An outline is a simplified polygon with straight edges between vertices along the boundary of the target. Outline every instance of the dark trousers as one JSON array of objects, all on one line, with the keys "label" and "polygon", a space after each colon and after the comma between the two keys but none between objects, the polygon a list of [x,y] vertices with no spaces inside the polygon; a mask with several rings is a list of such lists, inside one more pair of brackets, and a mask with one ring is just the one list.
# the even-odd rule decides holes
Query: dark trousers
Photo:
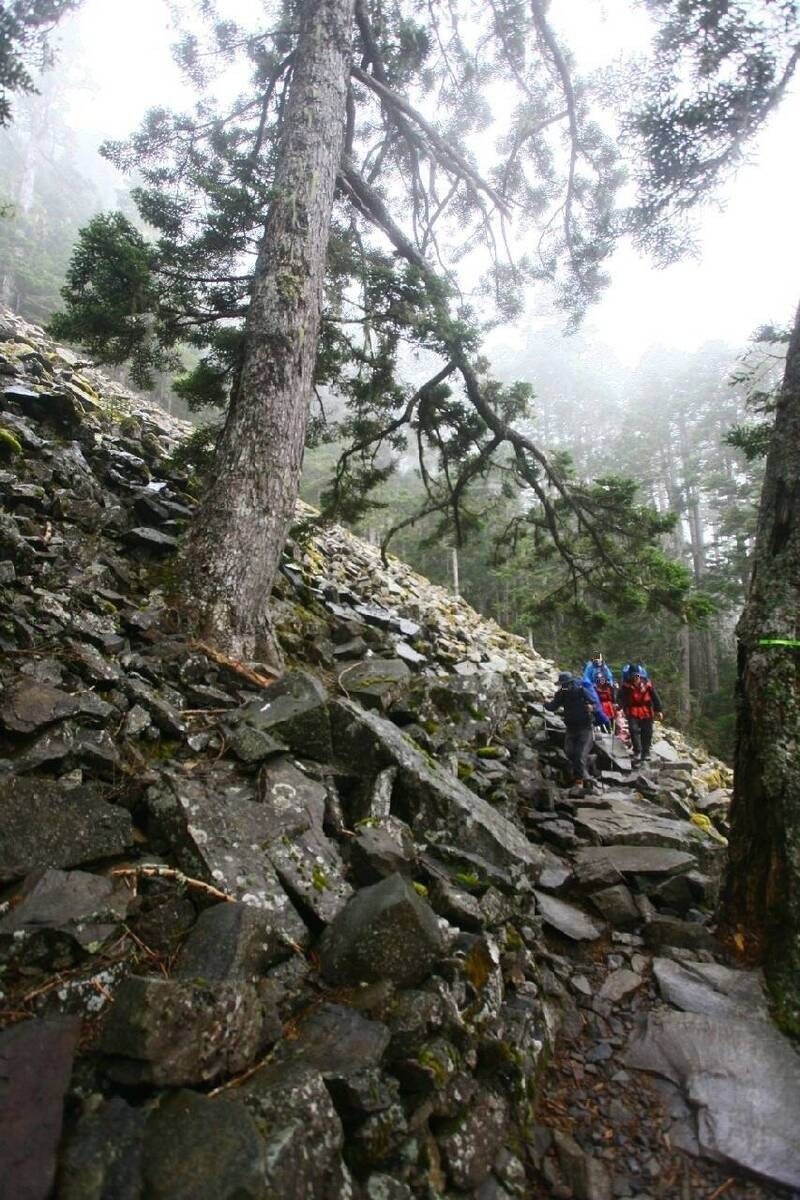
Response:
[{"label": "dark trousers", "polygon": [[574,780],[585,780],[589,776],[588,765],[589,754],[593,746],[593,730],[591,725],[584,727],[575,727],[567,726],[564,744],[564,749],[572,767]]},{"label": "dark trousers", "polygon": [[631,740],[634,752],[637,757],[644,759],[649,756],[653,733],[654,718],[639,718],[627,716]]}]

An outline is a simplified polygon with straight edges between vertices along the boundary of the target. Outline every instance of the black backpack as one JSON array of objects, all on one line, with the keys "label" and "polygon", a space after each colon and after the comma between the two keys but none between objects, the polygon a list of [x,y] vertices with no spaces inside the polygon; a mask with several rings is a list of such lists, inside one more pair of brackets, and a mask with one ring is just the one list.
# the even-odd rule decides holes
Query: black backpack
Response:
[{"label": "black backpack", "polygon": [[589,693],[579,681],[573,681],[564,688],[564,700],[563,711],[565,724],[576,726],[586,726],[591,725],[593,720],[594,702]]}]

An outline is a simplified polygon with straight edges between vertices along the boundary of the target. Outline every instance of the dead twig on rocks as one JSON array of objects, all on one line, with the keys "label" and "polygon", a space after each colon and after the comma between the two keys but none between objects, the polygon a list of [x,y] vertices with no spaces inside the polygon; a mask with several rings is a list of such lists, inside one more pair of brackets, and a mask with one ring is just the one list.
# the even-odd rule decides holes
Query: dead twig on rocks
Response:
[{"label": "dead twig on rocks", "polygon": [[255,671],[244,663],[224,654],[202,641],[191,642],[191,647],[201,652],[218,664],[227,668],[249,682],[259,687],[268,687],[277,680],[278,675],[268,675]]},{"label": "dead twig on rocks", "polygon": [[213,898],[224,901],[235,902],[235,897],[203,881],[189,877],[179,870],[155,864],[144,864],[140,866],[115,868],[110,873],[111,877],[130,878],[135,879],[140,877],[151,878],[162,878],[171,879],[191,889],[199,891]]}]

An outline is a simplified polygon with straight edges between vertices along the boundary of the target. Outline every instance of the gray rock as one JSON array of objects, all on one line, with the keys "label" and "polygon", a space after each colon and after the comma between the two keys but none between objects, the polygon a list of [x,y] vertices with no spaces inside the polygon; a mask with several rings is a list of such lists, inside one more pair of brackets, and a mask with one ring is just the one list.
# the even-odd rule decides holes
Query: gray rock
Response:
[{"label": "gray rock", "polygon": [[3,834],[0,844],[0,882],[21,878],[37,868],[46,867],[66,868],[121,854],[133,844],[133,828],[129,812],[100,800],[92,787],[79,787],[68,790],[55,781],[42,778],[7,778],[0,780],[0,828]]},{"label": "gray rock", "polygon": [[147,712],[155,726],[169,737],[182,738],[186,733],[186,725],[180,718],[179,711],[153,688],[141,680],[131,677],[122,677],[119,685],[129,699]]},{"label": "gray rock", "polygon": [[635,991],[642,985],[643,979],[639,974],[626,968],[619,968],[611,973],[605,980],[600,989],[598,996],[601,1001],[607,1001],[612,1004],[616,1004]]},{"label": "gray rock", "polygon": [[651,949],[657,950],[663,947],[677,947],[692,950],[714,951],[719,948],[716,940],[707,928],[703,925],[662,915],[653,915],[647,922],[644,933],[647,944]]},{"label": "gray rock", "polygon": [[[244,1103],[236,1093],[228,1093],[212,1098],[187,1090],[182,1090],[167,1097],[147,1119],[144,1147],[144,1187],[141,1195],[153,1200],[262,1200],[267,1194],[264,1179],[265,1143]],[[112,1193],[104,1193],[104,1200],[111,1200]]]},{"label": "gray rock", "polygon": [[322,685],[314,676],[302,671],[291,671],[265,690],[259,700],[232,714],[236,721],[268,734],[289,746],[296,755],[328,763],[332,756],[330,722],[327,709],[327,695]]},{"label": "gray rock", "polygon": [[796,1118],[800,1108],[800,1059],[792,1043],[767,1023],[691,1013],[650,1013],[644,1031],[633,1038],[626,1054],[626,1066],[656,1073],[685,1088],[689,1101],[697,1109],[699,1146],[705,1154],[735,1163],[764,1177],[793,1188],[800,1188],[800,1127]]},{"label": "gray rock", "polygon": [[602,928],[588,917],[583,911],[572,905],[551,895],[535,890],[537,908],[545,923],[572,940],[593,940],[602,936]]},{"label": "gray rock", "polygon": [[237,1090],[266,1146],[263,1156],[263,1191],[257,1194],[259,1198],[274,1197],[279,1200],[347,1200],[353,1193],[342,1167],[340,1153],[343,1142],[342,1126],[322,1077],[318,1072],[290,1065],[268,1066]]},{"label": "gray rock", "polygon": [[315,825],[304,831],[271,839],[265,848],[281,882],[290,896],[326,924],[334,920],[353,895],[353,889],[344,877],[345,867],[337,846]]},{"label": "gray rock", "polygon": [[131,529],[125,533],[123,540],[134,549],[140,549],[159,555],[173,552],[177,547],[178,543],[177,538],[161,530],[145,526],[140,526]]},{"label": "gray rock", "polygon": [[425,759],[418,749],[389,721],[360,709],[350,701],[335,701],[331,706],[337,756],[343,766],[359,763],[363,773],[375,776],[388,766],[397,766],[398,773],[391,796],[395,814],[408,821],[417,835],[433,831],[502,867],[514,867],[534,872],[546,863],[547,855],[534,845],[509,821],[456,779]]},{"label": "gray rock", "polygon": [[366,707],[385,711],[396,697],[402,693],[411,676],[410,668],[401,658],[387,659],[373,657],[347,667],[339,676],[340,687],[349,695],[355,696]]},{"label": "gray rock", "polygon": [[561,1171],[576,1200],[612,1200],[611,1182],[604,1164],[599,1160],[586,1153],[570,1135],[555,1129],[553,1137]]},{"label": "gray rock", "polygon": [[609,924],[619,929],[628,929],[637,925],[640,921],[640,915],[631,892],[623,883],[614,886],[601,889],[591,893],[591,901]]},{"label": "gray rock", "polygon": [[295,942],[306,945],[309,933],[282,885],[265,849],[276,835],[273,809],[254,799],[252,785],[234,772],[228,764],[220,763],[201,778],[165,771],[161,783],[148,790],[147,803],[151,818],[163,837],[167,838],[179,863],[187,873],[204,879],[244,902],[265,911],[269,916],[273,926]]},{"label": "gray rock", "polygon": [[438,1144],[448,1176],[455,1187],[463,1191],[478,1187],[489,1175],[493,1162],[503,1142],[509,1118],[507,1101],[502,1097],[484,1090],[467,1110],[459,1116],[456,1128],[438,1138]]},{"label": "gray rock", "polygon": [[132,897],[125,885],[116,885],[111,879],[79,871],[66,872],[54,869],[44,869],[27,877],[19,894],[19,901],[0,921],[0,946],[9,938],[17,950],[29,939],[49,933],[57,933],[72,939],[81,947],[88,948],[103,942],[114,933],[125,916]]},{"label": "gray rock", "polygon": [[582,848],[576,854],[576,873],[601,861],[623,875],[639,874],[668,875],[696,866],[695,860],[691,854],[678,850],[652,845],[609,844]]},{"label": "gray rock", "polygon": [[110,1076],[121,1083],[178,1086],[202,1083],[246,1068],[261,1050],[265,1011],[253,986],[245,982],[200,984],[193,981],[133,976],[122,982],[101,1036],[100,1050],[107,1058],[106,1067]]},{"label": "gray rock", "polygon": [[579,808],[575,815],[575,829],[597,843],[605,845],[611,844],[642,845],[650,847],[669,847],[677,850],[688,851],[708,840],[704,834],[688,822],[657,815],[650,809],[623,796],[617,797],[606,794],[605,798],[612,806],[606,810]]},{"label": "gray rock", "polygon": [[8,690],[0,707],[0,723],[11,732],[27,734],[33,733],[54,723],[76,715],[81,711],[81,698],[43,683],[23,681]]},{"label": "gray rock", "polygon": [[271,918],[262,909],[238,902],[222,902],[202,912],[184,945],[172,974],[173,978],[213,981],[247,980],[254,983],[264,975],[267,968],[287,955],[287,949],[284,940],[274,928]]},{"label": "gray rock", "polygon": [[61,1151],[57,1194],[60,1200],[129,1200],[140,1200],[143,1184],[142,1172],[143,1140],[147,1110],[130,1106],[122,1098],[114,1097],[88,1109],[81,1117]]},{"label": "gray rock", "polygon": [[395,817],[387,816],[380,819],[373,819],[360,823],[350,844],[351,863],[362,883],[372,883],[391,874],[398,873],[408,875],[413,874],[417,861],[417,853],[412,833],[406,823]]},{"label": "gray rock", "polygon": [[4,1131],[0,1141],[0,1193],[9,1200],[45,1200],[50,1195],[56,1172],[56,1153],[61,1132],[64,1095],[69,1084],[73,1058],[80,1030],[80,1020],[70,1017],[25,1020],[0,1032],[0,1127]]},{"label": "gray rock", "polygon": [[679,963],[667,958],[656,958],[653,962],[654,974],[663,998],[680,1009],[708,1016],[735,1017],[752,1020],[770,1020],[761,972],[737,970],[714,963],[691,962]]},{"label": "gray rock", "polygon": [[291,1040],[283,1040],[276,1051],[276,1064],[318,1071],[326,1081],[349,1081],[357,1074],[377,1068],[390,1041],[390,1032],[386,1024],[365,1018],[357,1009],[340,1004],[324,1003],[314,1008],[296,1024]]},{"label": "gray rock", "polygon": [[366,1200],[413,1200],[413,1193],[408,1185],[387,1174],[371,1173],[364,1186]]},{"label": "gray rock", "polygon": [[411,986],[425,978],[443,951],[443,940],[435,914],[398,873],[357,893],[324,934],[319,949],[322,972],[330,983],[341,984],[390,979],[402,986]]}]

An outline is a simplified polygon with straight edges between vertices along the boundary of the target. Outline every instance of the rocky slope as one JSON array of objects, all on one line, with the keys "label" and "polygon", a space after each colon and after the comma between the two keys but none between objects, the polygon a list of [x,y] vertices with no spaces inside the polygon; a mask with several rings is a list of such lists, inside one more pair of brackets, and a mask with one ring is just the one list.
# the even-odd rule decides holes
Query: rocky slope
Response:
[{"label": "rocky slope", "polygon": [[93,371],[9,313],[0,312],[0,1009],[0,1197],[78,1200],[468,1197],[785,1196],[800,1183],[798,1055],[770,1025],[758,976],[726,967],[710,923],[724,851],[728,771],[667,729],[656,744],[653,770],[633,772],[625,748],[602,737],[597,746],[598,787],[590,797],[569,796],[559,721],[543,710],[556,668],[470,608],[341,530],[314,531],[301,510],[274,599],[290,669],[278,682],[186,638],[185,599],[175,598],[174,549],[195,505],[193,479],[170,458],[186,429]]}]

